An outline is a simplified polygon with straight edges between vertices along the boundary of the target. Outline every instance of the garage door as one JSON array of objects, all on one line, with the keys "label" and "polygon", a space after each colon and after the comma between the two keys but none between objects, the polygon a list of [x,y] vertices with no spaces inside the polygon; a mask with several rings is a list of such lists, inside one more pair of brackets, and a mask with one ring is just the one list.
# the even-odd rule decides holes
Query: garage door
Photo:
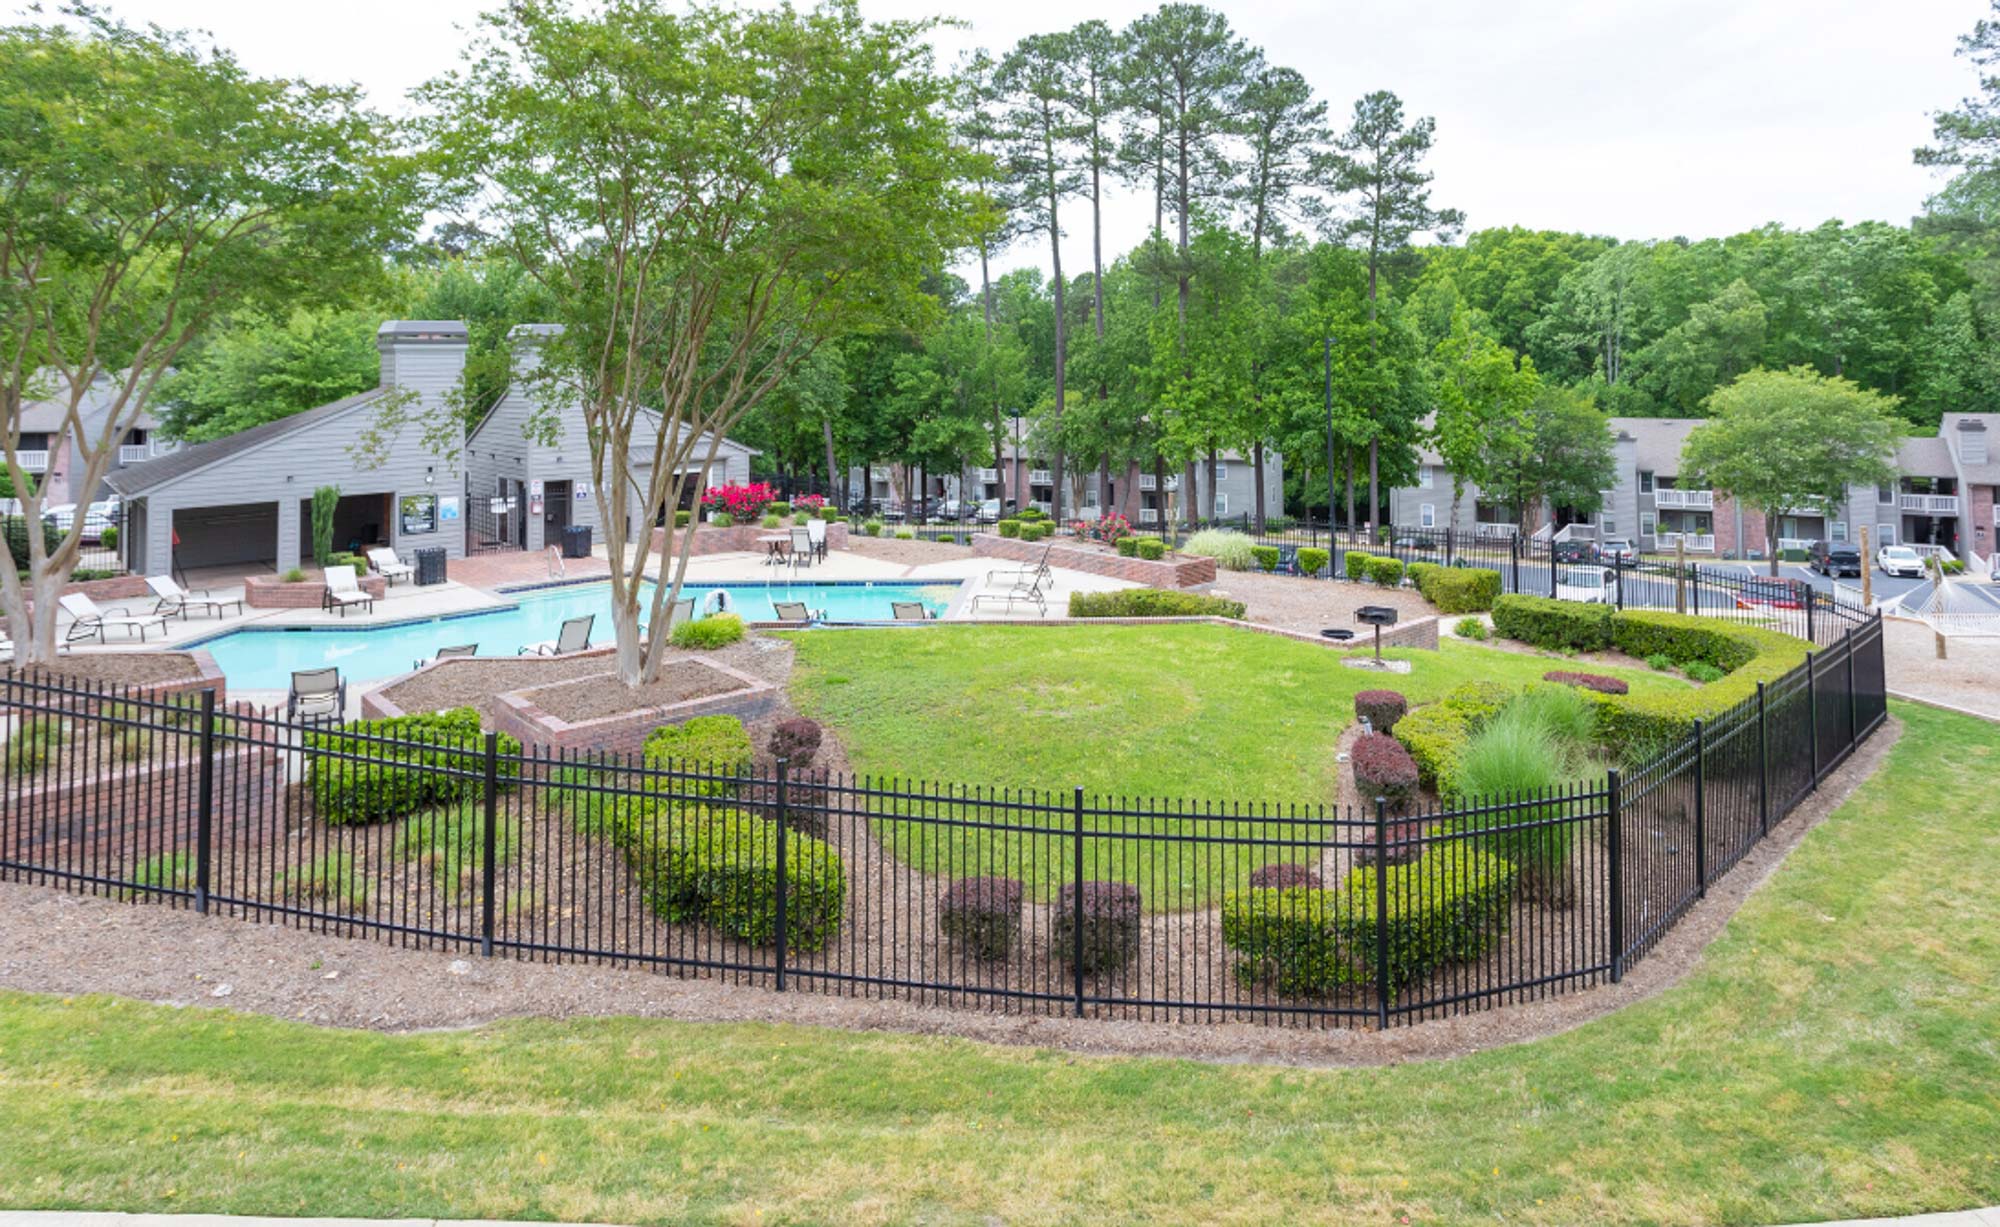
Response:
[{"label": "garage door", "polygon": [[274,563],[278,525],[277,503],[263,503],[200,508],[184,508],[174,511],[174,530],[179,541],[174,554],[183,569],[253,563]]}]

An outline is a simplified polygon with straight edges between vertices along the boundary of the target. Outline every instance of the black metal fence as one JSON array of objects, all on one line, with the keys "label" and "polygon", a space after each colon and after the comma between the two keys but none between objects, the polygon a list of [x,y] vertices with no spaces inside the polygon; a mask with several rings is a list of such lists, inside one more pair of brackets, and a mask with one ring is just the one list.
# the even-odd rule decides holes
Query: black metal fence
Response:
[{"label": "black metal fence", "polygon": [[[62,545],[78,516],[83,518],[74,577],[83,580],[121,575],[126,572],[120,540],[126,529],[121,505],[92,504],[86,507],[65,507],[44,510],[40,517],[40,531],[46,551],[51,554]],[[0,513],[0,530],[16,567],[25,567],[28,557],[30,534],[35,531],[24,515]]]},{"label": "black metal fence", "polygon": [[885,780],[790,769],[786,762],[728,770],[512,748],[498,740],[413,742],[299,726],[249,708],[217,709],[212,692],[163,698],[12,675],[0,683],[7,739],[0,746],[0,877],[428,948],[559,961],[588,960],[798,991],[896,997],[945,1005],[1124,1018],[1377,1026],[1454,1014],[1614,980],[1886,718],[1881,621],[1852,622],[1824,651],[1638,769],[1586,786],[1451,808],[1182,801]]}]

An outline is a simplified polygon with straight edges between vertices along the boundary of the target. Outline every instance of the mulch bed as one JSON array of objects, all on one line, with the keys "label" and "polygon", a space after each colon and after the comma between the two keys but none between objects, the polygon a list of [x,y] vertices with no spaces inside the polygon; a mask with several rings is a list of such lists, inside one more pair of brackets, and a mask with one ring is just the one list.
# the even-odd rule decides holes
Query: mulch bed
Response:
[{"label": "mulch bed", "polygon": [[53,666],[6,667],[10,675],[34,678],[60,678],[137,686],[184,680],[200,676],[200,670],[192,656],[183,652],[85,652],[64,656]]},{"label": "mulch bed", "polygon": [[432,669],[383,689],[383,695],[406,712],[428,712],[471,706],[490,719],[498,707],[496,695],[605,673],[610,666],[610,656],[599,655],[533,659],[483,658]]},{"label": "mulch bed", "polygon": [[1246,603],[1246,620],[1292,630],[1314,632],[1326,627],[1356,627],[1354,611],[1364,605],[1388,605],[1397,609],[1404,622],[1436,613],[1435,608],[1414,589],[1381,587],[1373,584],[1310,579],[1253,572],[1222,572],[1204,591]]},{"label": "mulch bed", "polygon": [[656,682],[634,688],[624,686],[608,673],[526,691],[522,694],[543,711],[565,721],[575,723],[679,703],[744,688],[733,678],[694,660],[667,663]]}]

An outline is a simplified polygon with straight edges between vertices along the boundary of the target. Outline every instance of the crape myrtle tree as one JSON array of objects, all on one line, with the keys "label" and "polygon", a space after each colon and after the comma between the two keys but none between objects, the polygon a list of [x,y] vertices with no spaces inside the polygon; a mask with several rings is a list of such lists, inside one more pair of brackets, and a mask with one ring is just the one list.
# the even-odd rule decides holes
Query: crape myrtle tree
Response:
[{"label": "crape myrtle tree", "polygon": [[1778,575],[1777,524],[1781,512],[1800,511],[1828,514],[1846,495],[1848,486],[1873,486],[1894,480],[1893,460],[1900,431],[1893,398],[1803,366],[1783,371],[1752,370],[1709,397],[1710,420],[1692,431],[1682,449],[1682,482],[1690,487],[1712,489],[1763,515],[1772,576]]},{"label": "crape myrtle tree", "polygon": [[[381,274],[380,252],[415,226],[415,198],[381,117],[363,109],[354,90],[251,76],[230,54],[161,28],[133,29],[81,5],[62,9],[60,24],[0,27],[0,322],[0,452],[27,523],[41,522],[42,500],[19,463],[23,404],[52,400],[61,410],[71,489],[95,489],[181,355],[218,318],[237,311],[285,312]],[[53,661],[59,593],[76,566],[85,516],[51,542],[40,531],[20,534],[25,556],[0,559],[0,593],[20,663]],[[101,424],[89,431],[80,410],[95,385],[109,403]]]},{"label": "crape myrtle tree", "polygon": [[543,285],[561,335],[546,345],[536,379],[547,431],[556,403],[580,404],[596,481],[606,500],[617,675],[634,687],[656,679],[694,528],[663,532],[657,582],[645,599],[653,549],[647,533],[630,542],[617,525],[652,525],[708,472],[727,433],[828,337],[917,323],[932,306],[922,279],[970,239],[969,155],[952,139],[952,83],[934,68],[927,22],[865,22],[853,2],[759,13],[703,6],[675,12],[638,0],[580,7],[563,0],[521,0],[488,17],[462,68],[422,88],[441,175],[460,204]]}]

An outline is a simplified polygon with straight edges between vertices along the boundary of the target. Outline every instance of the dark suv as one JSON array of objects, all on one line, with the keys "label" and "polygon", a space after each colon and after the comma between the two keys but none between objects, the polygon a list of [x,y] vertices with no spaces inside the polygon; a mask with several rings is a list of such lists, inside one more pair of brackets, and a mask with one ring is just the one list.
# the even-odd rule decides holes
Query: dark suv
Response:
[{"label": "dark suv", "polygon": [[1812,545],[1809,552],[1808,565],[1823,576],[1836,577],[1843,575],[1862,576],[1863,564],[1858,546],[1845,542],[1834,542],[1819,540]]}]

